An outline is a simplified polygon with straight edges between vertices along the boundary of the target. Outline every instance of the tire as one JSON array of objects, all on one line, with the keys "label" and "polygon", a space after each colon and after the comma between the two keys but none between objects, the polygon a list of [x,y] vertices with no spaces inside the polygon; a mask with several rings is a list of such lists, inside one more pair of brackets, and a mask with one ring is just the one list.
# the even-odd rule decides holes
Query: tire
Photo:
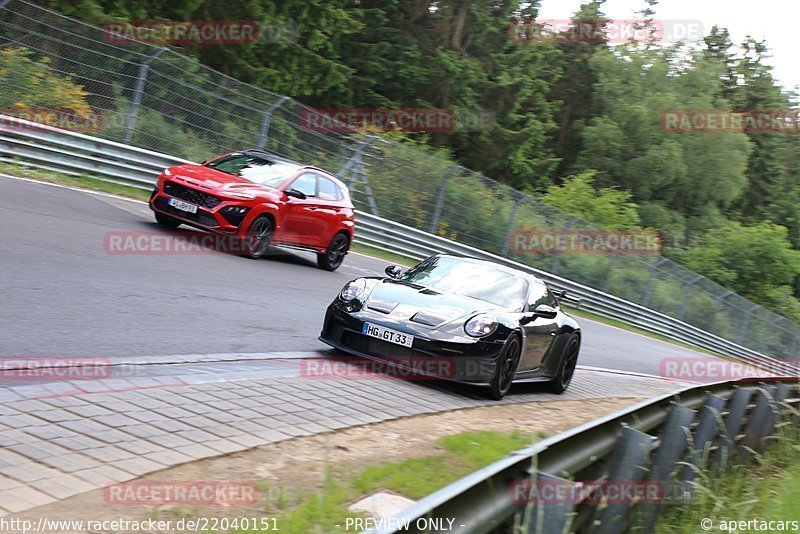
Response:
[{"label": "tire", "polygon": [[349,237],[344,233],[340,232],[333,237],[325,253],[317,254],[317,263],[320,268],[329,271],[335,271],[342,263],[349,246]]},{"label": "tire", "polygon": [[245,250],[243,255],[252,259],[259,259],[266,255],[269,251],[274,228],[272,221],[269,217],[262,215],[253,220],[246,232],[244,246]]},{"label": "tire", "polygon": [[498,359],[494,375],[490,384],[488,396],[494,400],[500,400],[507,394],[511,387],[516,370],[520,360],[521,352],[521,344],[519,336],[513,335],[506,343],[503,348]]},{"label": "tire", "polygon": [[176,229],[182,224],[180,220],[174,218],[167,215],[162,214],[158,212],[155,212],[155,218],[159,225],[172,229]]},{"label": "tire", "polygon": [[550,391],[557,394],[562,394],[568,387],[571,382],[577,363],[580,346],[580,335],[572,334],[565,344],[557,374],[548,384]]}]

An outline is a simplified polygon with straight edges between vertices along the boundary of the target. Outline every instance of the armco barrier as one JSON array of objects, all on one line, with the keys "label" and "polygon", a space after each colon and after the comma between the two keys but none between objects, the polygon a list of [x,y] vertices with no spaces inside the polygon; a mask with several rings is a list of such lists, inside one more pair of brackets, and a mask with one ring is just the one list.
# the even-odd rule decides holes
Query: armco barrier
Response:
[{"label": "armco barrier", "polygon": [[[794,376],[796,372],[788,363],[779,361],[730,341],[704,331],[696,327],[643,306],[485,251],[359,211],[357,215],[356,241],[415,260],[442,252],[471,256],[487,259],[532,273],[544,280],[555,290],[566,290],[575,297],[581,299],[581,307],[664,336],[757,365],[768,363],[771,370],[781,369]],[[0,115],[0,124],[14,124],[0,129],[0,160],[44,168],[74,175],[88,175],[103,180],[150,190],[157,176],[164,168],[188,162],[176,157],[18,119]]]},{"label": "armco barrier", "polygon": [[[698,470],[710,467],[712,473],[719,473],[729,464],[748,461],[762,452],[782,427],[790,427],[796,431],[798,423],[798,386],[796,377],[758,382],[754,380],[718,383],[688,388],[650,400],[536,443],[470,475],[424,498],[393,518],[393,527],[370,529],[369,534],[400,532],[396,525],[408,523],[405,533],[429,532],[422,527],[438,524],[452,525],[448,532],[461,534],[519,532],[534,533],[589,532],[593,533],[652,532],[660,512],[668,505],[680,504],[691,494]],[[579,488],[577,481],[594,483],[601,489],[621,482],[639,487],[657,488],[658,498],[635,502],[609,502],[607,507],[577,491],[577,499],[568,490],[555,499],[536,489],[548,484],[569,490]],[[527,487],[534,490],[526,493],[514,490]]]}]

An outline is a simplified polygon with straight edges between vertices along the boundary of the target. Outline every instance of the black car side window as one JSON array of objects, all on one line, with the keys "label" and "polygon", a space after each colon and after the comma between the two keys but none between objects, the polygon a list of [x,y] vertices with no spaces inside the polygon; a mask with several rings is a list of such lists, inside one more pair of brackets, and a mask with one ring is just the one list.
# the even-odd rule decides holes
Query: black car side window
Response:
[{"label": "black car side window", "polygon": [[545,304],[552,307],[556,307],[557,303],[555,299],[544,284],[540,282],[532,282],[527,307],[529,312],[532,312],[539,304]]}]

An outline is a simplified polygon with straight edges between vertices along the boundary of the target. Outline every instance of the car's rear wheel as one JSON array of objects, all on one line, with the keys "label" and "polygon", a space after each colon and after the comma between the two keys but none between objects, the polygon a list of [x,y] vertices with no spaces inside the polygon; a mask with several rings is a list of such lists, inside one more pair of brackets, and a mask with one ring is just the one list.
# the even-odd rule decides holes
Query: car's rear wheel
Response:
[{"label": "car's rear wheel", "polygon": [[573,333],[565,345],[562,355],[557,374],[548,384],[551,391],[557,394],[563,393],[568,387],[572,380],[577,363],[578,356],[580,348],[580,337]]},{"label": "car's rear wheel", "polygon": [[496,400],[500,400],[507,394],[511,387],[519,363],[521,352],[521,344],[518,336],[513,335],[506,343],[501,352],[496,365],[495,373],[490,384],[489,393],[490,398]]},{"label": "car's rear wheel", "polygon": [[155,218],[158,224],[167,228],[174,229],[178,228],[181,224],[181,221],[170,216],[155,212]]},{"label": "car's rear wheel", "polygon": [[245,242],[245,255],[252,259],[259,259],[269,252],[273,231],[273,224],[270,218],[266,216],[258,216],[250,225],[246,233]]},{"label": "car's rear wheel", "polygon": [[317,254],[317,261],[320,268],[330,271],[334,271],[341,265],[349,247],[349,237],[344,233],[337,233],[331,241],[325,253]]}]

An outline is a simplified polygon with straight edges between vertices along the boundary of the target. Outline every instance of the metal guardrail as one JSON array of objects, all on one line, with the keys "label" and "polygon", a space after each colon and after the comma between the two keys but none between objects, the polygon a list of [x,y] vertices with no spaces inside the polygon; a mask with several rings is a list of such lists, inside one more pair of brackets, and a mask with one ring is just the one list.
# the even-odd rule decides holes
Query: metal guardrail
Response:
[{"label": "metal guardrail", "polygon": [[[451,240],[379,217],[359,211],[357,216],[356,240],[372,247],[416,260],[441,252],[472,256],[493,261],[535,274],[557,290],[565,290],[581,300],[581,307],[661,335],[756,365],[769,367],[770,371],[796,376],[796,371],[790,363],[775,359],[704,331],[699,328],[640,305],[518,262]],[[164,168],[189,162],[180,158],[27,121],[0,115],[0,160],[44,168],[73,175],[87,175],[104,180],[150,190],[157,176]]]},{"label": "metal guardrail", "polygon": [[441,252],[464,255],[486,259],[534,274],[556,290],[566,290],[572,295],[581,299],[581,308],[620,320],[626,323],[663,336],[757,365],[769,364],[770,370],[795,375],[796,371],[791,363],[774,359],[704,331],[692,325],[604,292],[482,250],[365,213],[358,212],[356,240],[372,247],[416,260]]},{"label": "metal guardrail", "polygon": [[[435,524],[452,525],[447,531],[462,534],[497,532],[557,533],[566,532],[620,533],[628,531],[651,532],[665,504],[683,503],[690,494],[698,470],[710,469],[710,473],[719,473],[733,462],[746,462],[762,452],[783,425],[797,427],[799,402],[797,378],[761,381],[749,380],[702,385],[688,388],[650,400],[536,443],[470,475],[424,498],[393,518],[393,526],[369,530],[369,534],[387,534],[400,531],[396,525],[409,523],[401,532],[440,532],[423,528]],[[641,502],[612,502],[605,507],[578,491],[581,481],[596,485],[602,494],[604,487],[625,484],[656,491],[657,497]],[[545,492],[548,487],[565,489],[561,496],[554,498]]]}]

